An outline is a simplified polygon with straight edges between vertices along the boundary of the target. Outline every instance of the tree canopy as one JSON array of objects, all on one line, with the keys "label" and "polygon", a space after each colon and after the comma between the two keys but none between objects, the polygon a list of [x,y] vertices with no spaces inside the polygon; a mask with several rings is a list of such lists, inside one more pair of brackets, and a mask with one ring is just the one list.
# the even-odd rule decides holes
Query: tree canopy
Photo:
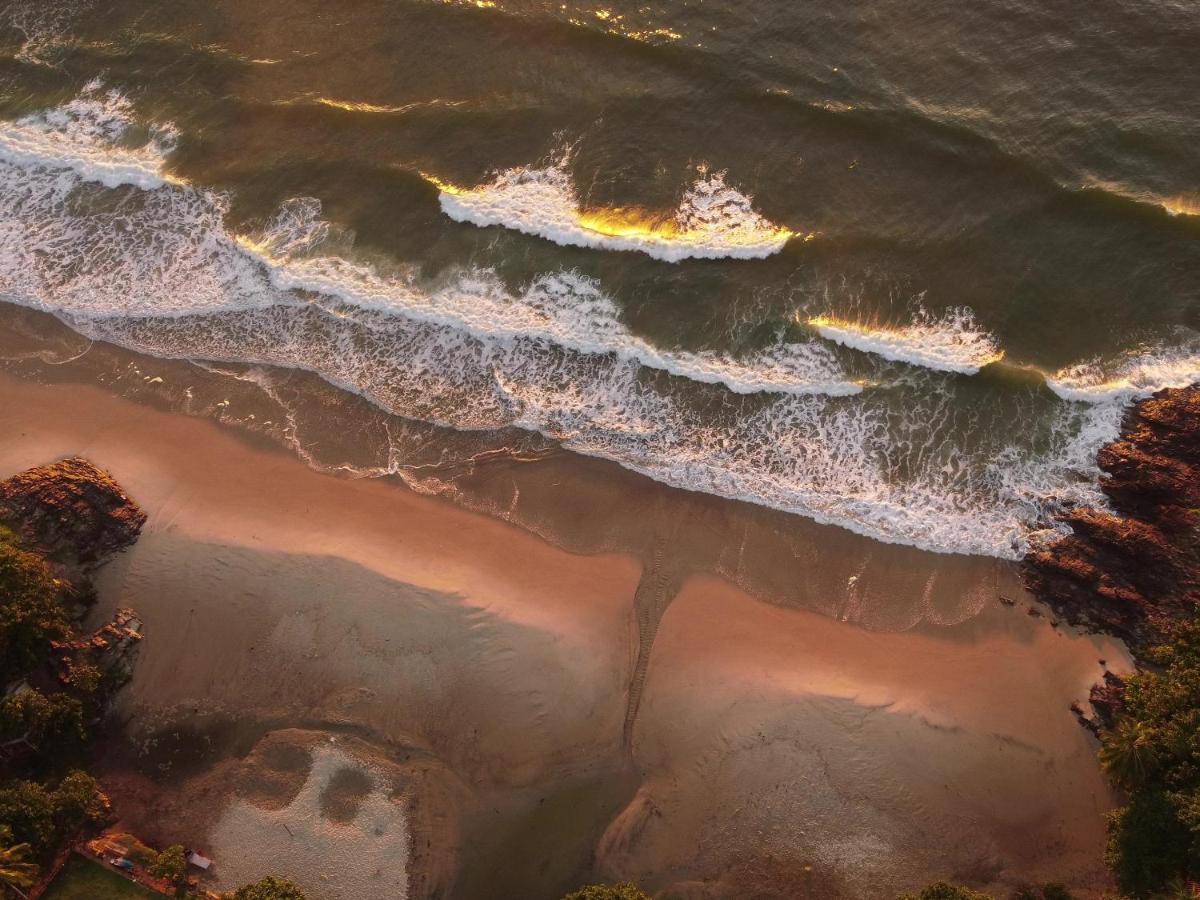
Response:
[{"label": "tree canopy", "polygon": [[1178,623],[1167,642],[1146,654],[1150,666],[1127,679],[1122,710],[1113,726],[1102,733],[1101,762],[1113,783],[1129,792],[1129,803],[1109,815],[1107,859],[1122,893],[1138,900],[1162,894],[1172,883],[1195,880],[1200,874],[1200,620]]},{"label": "tree canopy", "polygon": [[29,844],[37,858],[48,857],[83,824],[103,822],[108,814],[108,801],[92,777],[81,771],[69,772],[53,789],[36,782],[15,779],[0,786],[0,828],[7,830],[15,842]]},{"label": "tree canopy", "polygon": [[54,579],[42,558],[18,547],[7,530],[0,530],[0,687],[25,675],[46,659],[51,641],[64,639],[69,634],[69,618],[61,600],[61,584]]},{"label": "tree canopy", "polygon": [[151,874],[172,884],[177,884],[181,882],[186,874],[187,868],[186,857],[183,846],[177,844],[169,847],[159,853],[149,868]]}]

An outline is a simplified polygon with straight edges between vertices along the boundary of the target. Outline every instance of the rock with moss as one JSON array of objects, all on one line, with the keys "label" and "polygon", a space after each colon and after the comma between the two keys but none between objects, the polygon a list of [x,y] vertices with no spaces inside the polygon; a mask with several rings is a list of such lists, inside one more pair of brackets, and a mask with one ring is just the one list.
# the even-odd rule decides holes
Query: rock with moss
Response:
[{"label": "rock with moss", "polygon": [[82,458],[69,458],[52,464],[33,468],[0,482],[0,522],[15,530],[27,546],[40,549],[57,560],[86,569],[93,567],[134,542],[146,520],[146,515],[107,473]]}]

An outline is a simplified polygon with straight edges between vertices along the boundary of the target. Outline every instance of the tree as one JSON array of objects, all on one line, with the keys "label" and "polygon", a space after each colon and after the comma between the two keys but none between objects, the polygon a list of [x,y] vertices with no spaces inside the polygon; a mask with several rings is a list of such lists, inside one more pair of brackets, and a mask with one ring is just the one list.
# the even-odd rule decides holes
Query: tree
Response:
[{"label": "tree", "polygon": [[52,796],[55,821],[64,837],[86,824],[100,825],[108,819],[110,812],[110,803],[94,778],[82,770],[73,770],[62,779]]},{"label": "tree", "polygon": [[649,900],[648,896],[632,883],[622,883],[615,885],[606,885],[600,884],[587,886],[567,895],[562,900]]},{"label": "tree", "polygon": [[55,694],[49,697],[36,690],[31,689],[5,697],[0,703],[0,741],[7,741],[23,737],[36,749],[45,743],[51,743],[58,750],[81,743],[86,739],[82,705],[79,700],[62,694]]},{"label": "tree", "polygon": [[990,896],[965,887],[957,886],[944,881],[940,881],[929,885],[917,894],[905,894],[898,900],[993,900]]},{"label": "tree", "polygon": [[1113,783],[1128,790],[1134,790],[1146,784],[1155,766],[1154,752],[1152,748],[1153,736],[1146,723],[1124,718],[1106,737],[1099,753],[1099,759],[1102,767]]},{"label": "tree", "polygon": [[37,858],[48,858],[84,824],[100,824],[108,816],[108,801],[92,777],[81,771],[74,771],[67,774],[53,790],[39,783],[23,780],[10,781],[0,788],[0,827],[6,828],[16,842],[30,844]]},{"label": "tree", "polygon": [[161,852],[150,866],[149,870],[152,875],[176,886],[182,882],[187,872],[187,862],[183,847],[177,844],[169,847]]},{"label": "tree", "polygon": [[1184,878],[1189,866],[1190,833],[1178,819],[1174,802],[1162,791],[1143,791],[1133,794],[1128,805],[1108,814],[1108,844],[1105,860],[1112,870],[1122,894],[1135,898],[1147,898],[1159,894],[1172,880]]},{"label": "tree", "polygon": [[51,575],[47,565],[39,556],[21,549],[8,537],[0,535],[0,684],[5,684],[30,672],[46,658],[52,640],[62,640],[70,633],[67,613],[60,599],[62,587]]},{"label": "tree", "polygon": [[32,847],[29,843],[12,844],[12,833],[6,826],[0,826],[0,885],[22,888],[28,888],[35,882],[41,869],[31,861]]},{"label": "tree", "polygon": [[1159,896],[1174,882],[1192,882],[1200,873],[1200,619],[1175,624],[1165,643],[1146,652],[1146,661],[1153,665],[1126,679],[1119,719],[1101,734],[1100,760],[1112,781],[1130,793],[1127,805],[1109,815],[1106,859],[1123,894],[1138,900]]},{"label": "tree", "polygon": [[235,900],[306,900],[306,896],[298,885],[288,880],[274,876],[266,876],[257,882],[241,887],[230,896]]},{"label": "tree", "polygon": [[33,782],[18,780],[7,783],[0,791],[0,823],[17,843],[30,844],[38,857],[48,857],[55,849],[57,832],[54,820],[54,807],[51,792],[41,785]]}]

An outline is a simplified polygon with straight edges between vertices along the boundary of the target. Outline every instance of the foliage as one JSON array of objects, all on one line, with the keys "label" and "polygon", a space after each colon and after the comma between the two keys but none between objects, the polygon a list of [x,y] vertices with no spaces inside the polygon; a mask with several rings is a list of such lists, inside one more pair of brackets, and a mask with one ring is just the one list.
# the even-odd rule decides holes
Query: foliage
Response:
[{"label": "foliage", "polygon": [[10,540],[0,540],[0,685],[4,685],[29,673],[46,658],[52,640],[63,640],[69,633],[68,613],[61,602],[61,584],[52,577],[45,563],[39,556],[23,550]]},{"label": "foliage", "polygon": [[255,883],[241,887],[230,896],[235,900],[306,900],[305,895],[298,885],[285,879],[274,876],[268,876]]},{"label": "foliage", "polygon": [[1013,900],[1073,900],[1071,893],[1063,884],[1051,883],[1038,888],[1028,888],[1020,891],[1013,896]]},{"label": "foliage", "polygon": [[562,900],[649,900],[647,895],[631,883],[622,883],[615,885],[589,885],[567,895]]},{"label": "foliage", "polygon": [[11,844],[11,832],[4,828],[0,828],[0,885],[22,888],[29,888],[36,880],[41,869],[31,861],[32,849],[29,843]]},{"label": "foliage", "polygon": [[1122,893],[1135,898],[1152,897],[1161,892],[1169,882],[1190,868],[1189,852],[1191,840],[1188,830],[1179,820],[1175,806],[1167,794],[1153,789],[1134,792],[1128,804],[1109,815],[1108,826],[1109,839],[1105,859],[1112,869]]},{"label": "foliage", "polygon": [[108,802],[93,778],[82,771],[74,771],[65,776],[53,790],[39,783],[16,779],[0,787],[0,827],[6,827],[15,841],[30,844],[36,857],[47,858],[83,825],[101,823],[108,816]]},{"label": "foliage", "polygon": [[990,896],[965,887],[953,885],[947,882],[941,881],[929,885],[917,894],[905,894],[898,900],[993,900]]},{"label": "foliage", "polygon": [[184,879],[187,869],[187,862],[183,846],[177,844],[167,848],[157,855],[156,859],[149,867],[149,871],[154,877],[162,879],[172,884],[178,884]]},{"label": "foliage", "polygon": [[1139,900],[1162,894],[1173,882],[1195,880],[1200,874],[1200,620],[1177,624],[1166,644],[1149,651],[1148,661],[1154,666],[1129,677],[1124,693],[1124,707],[1120,719],[1102,735],[1101,763],[1113,783],[1129,792],[1129,804],[1109,815],[1107,859],[1122,893]]},{"label": "foliage", "polygon": [[83,716],[83,707],[79,700],[59,693],[48,697],[39,691],[30,689],[5,697],[0,702],[0,743],[23,737],[36,749],[49,741],[59,751],[66,745],[78,745],[86,739]]}]

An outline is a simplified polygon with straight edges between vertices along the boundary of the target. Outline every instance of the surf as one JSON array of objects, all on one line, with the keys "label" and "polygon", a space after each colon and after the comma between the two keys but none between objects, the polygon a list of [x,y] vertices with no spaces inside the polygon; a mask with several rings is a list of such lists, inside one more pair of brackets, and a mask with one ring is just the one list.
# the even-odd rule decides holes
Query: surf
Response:
[{"label": "surf", "polygon": [[569,170],[569,154],[564,154],[557,162],[541,168],[521,167],[498,173],[491,182],[473,187],[463,187],[444,182],[429,174],[424,177],[438,188],[440,209],[451,219],[481,227],[499,226],[545,239],[563,246],[638,252],[669,263],[690,259],[763,259],[779,252],[797,233],[770,222],[753,208],[752,199],[726,183],[727,173],[703,170],[684,194],[673,214],[659,215],[644,209],[586,209],[581,202]]}]

